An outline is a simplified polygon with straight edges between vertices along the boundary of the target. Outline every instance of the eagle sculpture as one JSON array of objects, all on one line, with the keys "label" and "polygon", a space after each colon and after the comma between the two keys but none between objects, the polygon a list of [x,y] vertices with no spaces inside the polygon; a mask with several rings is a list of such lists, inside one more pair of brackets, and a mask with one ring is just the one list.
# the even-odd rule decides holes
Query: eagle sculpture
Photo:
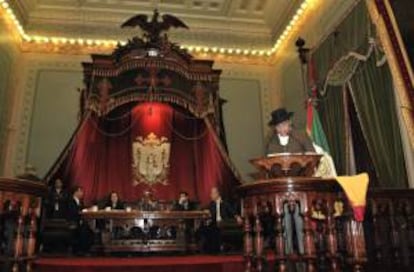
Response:
[{"label": "eagle sculpture", "polygon": [[160,39],[160,34],[163,32],[168,31],[171,27],[188,29],[188,26],[179,19],[177,17],[167,14],[162,15],[162,21],[158,21],[159,15],[158,9],[155,9],[152,19],[149,21],[147,15],[143,14],[139,14],[132,17],[126,21],[121,25],[121,28],[130,27],[140,27],[143,32],[144,32],[144,36],[148,39],[150,43],[157,43]]}]

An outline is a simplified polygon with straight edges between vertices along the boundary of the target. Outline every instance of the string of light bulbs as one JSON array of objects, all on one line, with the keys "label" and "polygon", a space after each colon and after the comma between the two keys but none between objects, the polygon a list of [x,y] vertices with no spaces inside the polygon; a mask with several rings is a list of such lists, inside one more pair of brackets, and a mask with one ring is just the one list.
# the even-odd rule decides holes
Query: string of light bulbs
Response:
[{"label": "string of light bulbs", "polygon": [[[300,6],[299,6],[282,33],[275,42],[272,48],[259,50],[257,49],[230,48],[220,47],[211,47],[199,45],[182,45],[180,49],[185,49],[190,52],[232,55],[259,56],[272,56],[281,46],[286,39],[287,39],[301,19],[306,10],[310,7],[312,3],[317,2],[322,0],[303,0]],[[109,49],[115,48],[118,44],[122,45],[126,45],[127,41],[121,40],[91,39],[68,37],[52,37],[36,35],[31,35],[26,32],[9,3],[10,0],[0,0],[0,5],[12,21],[23,41],[31,43],[40,44],[73,45],[93,47],[105,47]]]}]

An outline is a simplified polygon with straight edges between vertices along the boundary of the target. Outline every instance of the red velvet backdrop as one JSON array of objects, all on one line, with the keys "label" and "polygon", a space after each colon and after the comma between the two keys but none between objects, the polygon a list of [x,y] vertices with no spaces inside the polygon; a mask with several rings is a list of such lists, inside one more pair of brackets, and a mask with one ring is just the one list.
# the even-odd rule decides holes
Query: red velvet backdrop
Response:
[{"label": "red velvet backdrop", "polygon": [[[143,191],[150,188],[159,200],[174,200],[181,190],[187,191],[191,197],[198,200],[203,204],[208,202],[210,189],[214,186],[218,186],[225,195],[229,195],[234,187],[238,182],[222,155],[216,140],[214,131],[206,125],[205,120],[196,118],[186,111],[180,108],[174,108],[168,104],[154,103],[150,102],[136,105],[132,107],[131,104],[122,106],[107,116],[100,118],[94,115],[89,115],[83,122],[74,138],[73,143],[54,176],[54,178],[61,177],[68,186],[81,185],[85,190],[85,202],[89,204],[106,196],[111,191],[117,191],[123,200],[130,201],[138,200],[141,196]],[[167,185],[158,184],[151,187],[143,183],[133,187],[132,168],[132,142],[138,136],[146,137],[151,131],[159,137],[163,136],[168,138],[171,143],[170,168],[169,180]]]}]

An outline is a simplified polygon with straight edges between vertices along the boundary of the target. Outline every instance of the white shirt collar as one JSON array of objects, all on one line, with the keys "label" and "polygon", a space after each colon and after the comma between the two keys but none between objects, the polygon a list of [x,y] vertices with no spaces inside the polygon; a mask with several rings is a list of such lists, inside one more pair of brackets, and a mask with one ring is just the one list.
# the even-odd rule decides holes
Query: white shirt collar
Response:
[{"label": "white shirt collar", "polygon": [[74,196],[73,198],[77,204],[78,205],[80,205],[80,200],[76,197]]},{"label": "white shirt collar", "polygon": [[283,136],[279,134],[278,135],[280,144],[283,146],[287,145],[289,141],[289,135]]}]

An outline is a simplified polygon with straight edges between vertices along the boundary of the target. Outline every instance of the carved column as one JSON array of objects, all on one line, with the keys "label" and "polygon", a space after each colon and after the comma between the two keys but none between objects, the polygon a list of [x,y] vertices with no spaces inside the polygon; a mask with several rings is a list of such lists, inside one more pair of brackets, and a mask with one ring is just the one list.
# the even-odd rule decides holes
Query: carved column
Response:
[{"label": "carved column", "polygon": [[248,200],[242,201],[243,205],[243,212],[244,222],[243,226],[244,232],[244,248],[245,268],[245,272],[251,272],[252,270],[253,245],[252,238],[252,230],[250,218],[250,207],[248,204]]},{"label": "carved column", "polygon": [[276,262],[278,267],[278,271],[281,272],[285,272],[287,268],[286,267],[286,263],[285,246],[283,234],[284,233],[283,220],[283,212],[282,205],[280,200],[280,196],[278,194],[274,194],[274,202],[275,230],[275,248]]},{"label": "carved column", "polygon": [[304,236],[304,257],[306,258],[307,264],[307,271],[310,272],[316,271],[315,270],[314,262],[316,257],[315,254],[315,247],[313,239],[313,233],[311,224],[310,211],[306,211],[303,216],[304,220],[304,230],[303,228]]},{"label": "carved column", "polygon": [[334,216],[335,209],[334,208],[335,203],[334,196],[332,196],[328,199],[327,206],[327,218],[326,223],[327,231],[326,235],[327,237],[327,241],[328,253],[330,260],[331,271],[335,272],[339,271],[339,267],[337,259],[338,257],[338,245],[336,237],[337,237],[336,230],[336,226]]},{"label": "carved column", "polygon": [[255,199],[254,204],[254,231],[255,247],[254,245],[255,251],[255,255],[256,271],[261,272],[263,269],[263,230],[260,218],[260,211],[259,204],[260,204],[257,199]]},{"label": "carved column", "polygon": [[350,255],[349,262],[352,267],[354,272],[358,272],[363,271],[363,266],[367,261],[366,257],[365,240],[362,222],[357,222],[352,218],[347,221],[347,237],[346,235],[347,243],[347,249]]}]

